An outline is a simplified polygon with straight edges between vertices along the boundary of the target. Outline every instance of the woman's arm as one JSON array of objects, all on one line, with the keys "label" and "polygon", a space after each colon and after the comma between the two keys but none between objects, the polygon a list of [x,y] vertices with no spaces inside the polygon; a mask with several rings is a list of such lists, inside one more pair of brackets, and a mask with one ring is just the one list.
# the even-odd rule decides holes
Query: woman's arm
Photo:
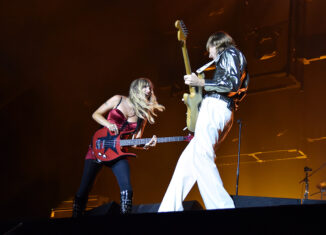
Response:
[{"label": "woman's arm", "polygon": [[[147,120],[143,120],[141,126],[138,131],[134,134],[133,133],[132,139],[136,139],[141,138],[144,131],[145,125],[146,127]],[[132,148],[138,149],[142,149],[144,148],[136,145],[135,145],[131,147],[134,147]]]},{"label": "woman's arm", "polygon": [[103,126],[108,128],[108,129],[116,134],[118,134],[118,129],[116,125],[111,123],[108,121],[107,120],[104,115],[109,111],[113,109],[118,103],[120,101],[121,97],[120,95],[116,95],[114,96],[108,100],[103,104],[92,114],[92,118],[98,123]]},{"label": "woman's arm", "polygon": [[[143,146],[142,147],[138,146],[132,146],[133,148],[138,149],[146,149],[146,151],[149,147],[153,147],[156,146],[157,140],[157,138],[154,134],[152,138],[148,143],[147,143]],[[144,120],[142,123],[142,125],[138,132],[133,135],[132,138],[133,139],[141,138],[143,134],[145,126],[146,126],[147,120]]]},{"label": "woman's arm", "polygon": [[141,138],[144,132],[145,127],[147,123],[147,120],[145,120],[147,119],[143,120],[141,125],[137,133],[135,133],[132,137],[133,139],[137,138],[135,139]]}]

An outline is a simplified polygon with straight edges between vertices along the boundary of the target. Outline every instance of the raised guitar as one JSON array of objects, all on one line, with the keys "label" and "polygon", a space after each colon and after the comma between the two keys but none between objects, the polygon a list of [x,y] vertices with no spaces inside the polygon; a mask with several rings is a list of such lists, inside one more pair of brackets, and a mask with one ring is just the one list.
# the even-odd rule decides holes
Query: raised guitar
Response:
[{"label": "raised guitar", "polygon": [[[152,138],[134,139],[126,139],[131,135],[133,131],[123,131],[116,135],[112,134],[106,127],[104,127],[95,132],[92,141],[92,149],[96,158],[101,161],[111,161],[119,158],[127,156],[136,157],[136,154],[128,152],[124,152],[126,146],[134,146],[143,145],[149,142]],[[157,143],[162,143],[182,141],[190,141],[193,136],[189,135],[190,136],[185,136],[163,137],[157,138]]]},{"label": "raised guitar", "polygon": [[[183,100],[185,104],[187,107],[187,116],[186,121],[188,130],[194,132],[198,115],[199,109],[200,104],[202,100],[202,87],[199,87],[189,86],[189,94],[184,92],[183,96]],[[178,30],[177,35],[178,39],[181,43],[181,47],[185,65],[186,73],[188,75],[192,73],[188,54],[186,46],[186,39],[188,35],[188,32],[185,25],[182,20],[178,20],[175,22],[175,26]],[[203,78],[203,74],[198,74],[198,78]]]}]

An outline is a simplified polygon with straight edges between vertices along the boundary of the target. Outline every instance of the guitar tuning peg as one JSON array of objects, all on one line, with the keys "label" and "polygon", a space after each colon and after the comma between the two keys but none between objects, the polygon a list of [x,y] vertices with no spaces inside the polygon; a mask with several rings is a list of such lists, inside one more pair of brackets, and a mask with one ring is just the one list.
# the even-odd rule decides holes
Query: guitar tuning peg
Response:
[{"label": "guitar tuning peg", "polygon": [[183,131],[186,131],[187,129],[187,127],[183,128]]}]

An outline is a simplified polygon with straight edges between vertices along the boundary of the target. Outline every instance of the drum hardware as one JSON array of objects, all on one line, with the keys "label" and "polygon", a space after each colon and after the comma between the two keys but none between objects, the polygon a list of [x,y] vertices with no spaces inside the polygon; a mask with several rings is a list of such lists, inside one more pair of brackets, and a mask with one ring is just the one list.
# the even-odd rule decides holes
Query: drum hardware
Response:
[{"label": "drum hardware", "polygon": [[[305,190],[302,202],[303,204],[304,200],[306,200],[308,199],[309,191],[309,177],[310,177],[318,171],[326,166],[326,162],[325,162],[318,168],[309,174],[307,173],[313,170],[312,169],[306,166],[304,168],[305,174],[305,178],[298,182],[301,183],[305,182]],[[316,186],[320,189],[321,197],[322,195],[322,193],[325,192],[326,188],[326,182],[322,182]],[[310,196],[317,194],[315,193]]]},{"label": "drum hardware", "polygon": [[320,182],[316,187],[320,190],[321,198],[322,201],[323,199],[323,193],[326,192],[326,182],[324,181],[325,182]]}]

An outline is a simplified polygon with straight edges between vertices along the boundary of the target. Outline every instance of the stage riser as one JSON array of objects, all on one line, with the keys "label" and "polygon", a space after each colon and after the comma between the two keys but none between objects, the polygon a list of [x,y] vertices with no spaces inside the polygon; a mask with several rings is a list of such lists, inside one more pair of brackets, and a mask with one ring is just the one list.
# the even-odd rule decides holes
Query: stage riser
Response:
[{"label": "stage riser", "polygon": [[[237,196],[231,195],[237,209],[238,208],[265,207],[275,206],[290,205],[313,204],[321,204],[326,203],[326,201],[318,200],[304,200],[302,204],[301,199],[279,198],[265,197],[243,196]],[[113,201],[92,209],[86,212],[86,215],[92,216],[97,215],[102,215],[119,214],[119,204]],[[160,203],[156,203],[154,204],[141,204],[133,206],[132,213],[156,213],[160,207]],[[185,201],[183,203],[184,211],[188,211],[203,210],[202,205],[197,201]],[[66,212],[56,213],[56,216],[53,218],[64,218],[71,217],[72,210]]]},{"label": "stage riser", "polygon": [[325,204],[326,202],[326,201],[322,200],[309,200],[309,199],[301,201],[300,199],[282,198],[264,197],[244,196],[237,196],[233,195],[231,196],[235,204],[236,209],[237,208],[242,208],[261,207],[280,206],[287,205],[291,205],[312,204]]},{"label": "stage riser", "polygon": [[[302,203],[300,199],[280,198],[265,197],[243,196],[237,196],[231,195],[234,202],[236,208],[241,208],[264,207],[279,206],[290,205],[313,204],[325,204],[326,201],[322,200],[304,200]],[[106,215],[115,214],[119,213],[119,205],[115,202],[111,202],[101,206],[88,211],[87,215]],[[132,213],[155,213],[159,210],[160,203],[153,204],[146,204],[134,205],[133,208]],[[203,208],[198,201],[185,201],[183,203],[184,211],[192,211],[203,210]]]}]

